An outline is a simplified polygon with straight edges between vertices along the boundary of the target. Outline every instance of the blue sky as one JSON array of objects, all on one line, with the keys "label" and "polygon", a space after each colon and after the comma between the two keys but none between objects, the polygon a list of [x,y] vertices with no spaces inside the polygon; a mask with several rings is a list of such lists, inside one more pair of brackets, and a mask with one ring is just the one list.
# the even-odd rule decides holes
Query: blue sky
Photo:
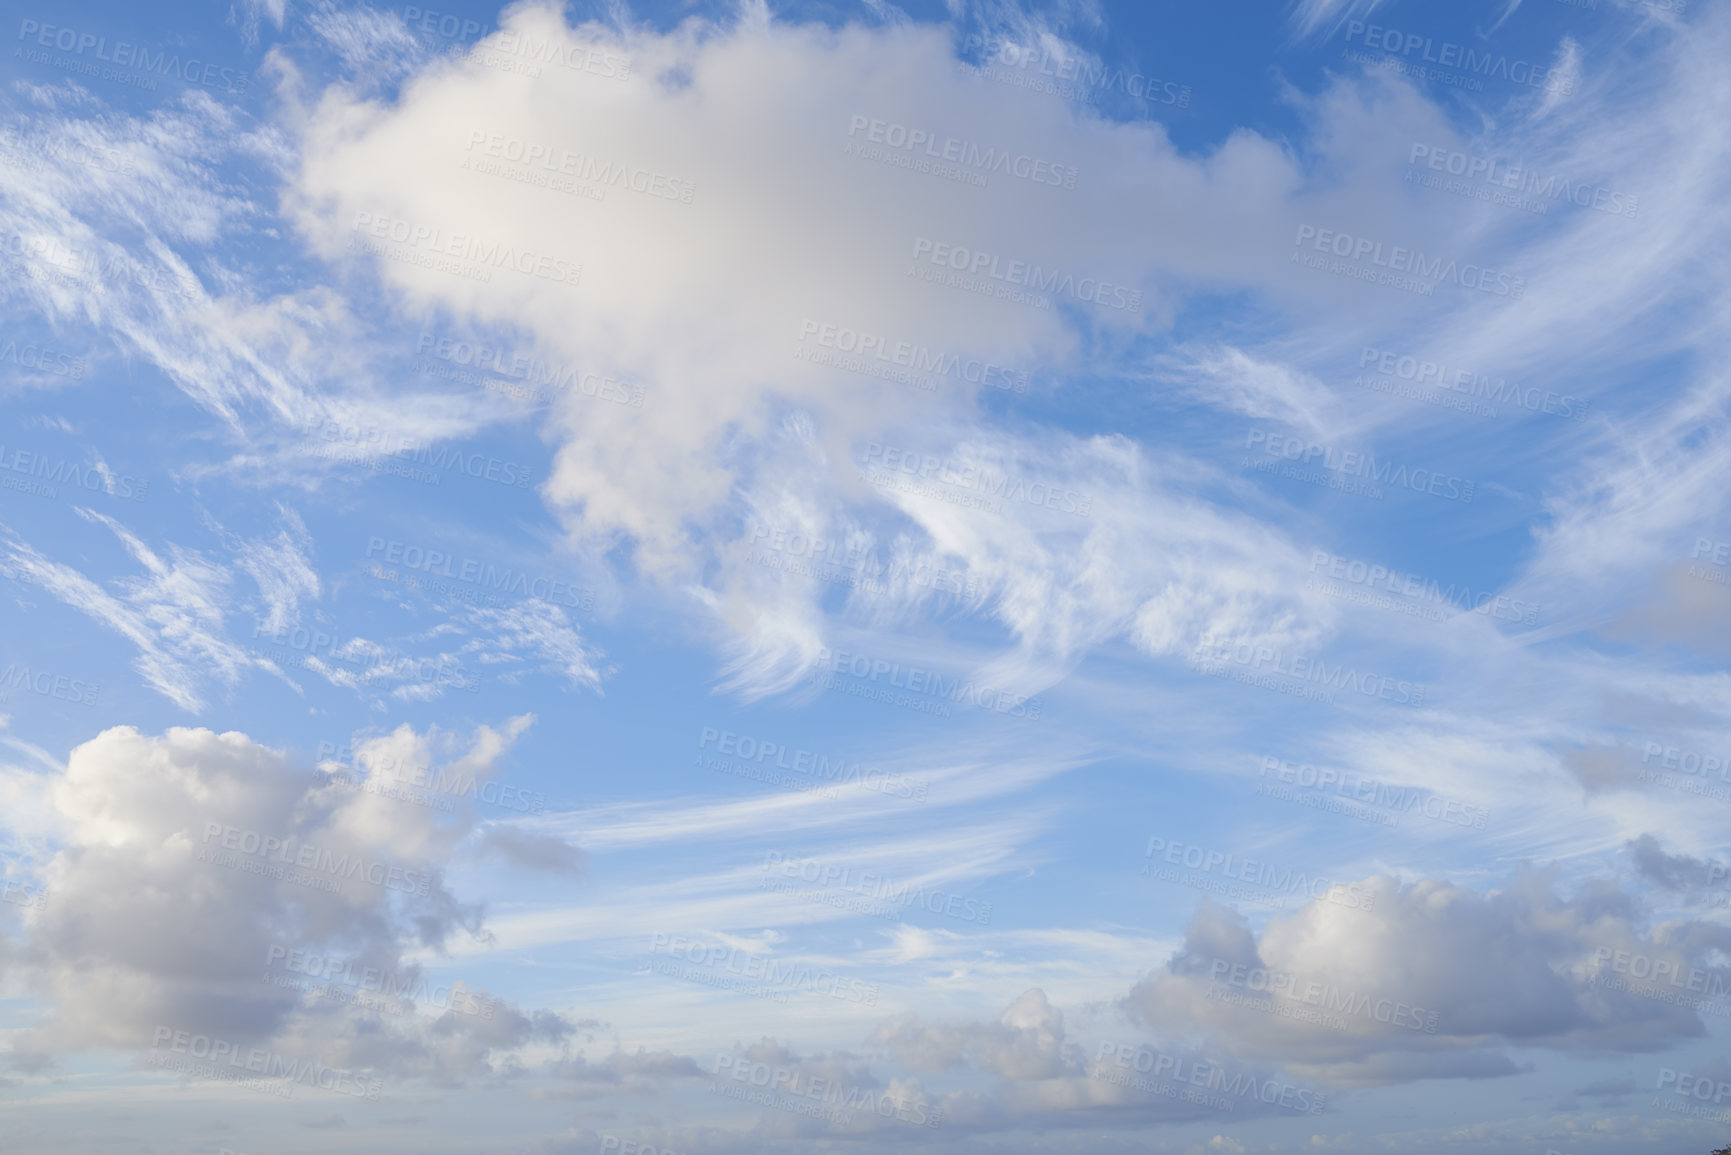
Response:
[{"label": "blue sky", "polygon": [[232,6],[12,5],[0,147],[0,1105],[8,1151],[937,1151],[1621,1153],[1711,1150],[1731,1125],[1731,851],[1731,544],[1726,505],[1727,8],[1656,0],[1317,0],[1227,7],[1074,3],[405,6],[241,0]]}]

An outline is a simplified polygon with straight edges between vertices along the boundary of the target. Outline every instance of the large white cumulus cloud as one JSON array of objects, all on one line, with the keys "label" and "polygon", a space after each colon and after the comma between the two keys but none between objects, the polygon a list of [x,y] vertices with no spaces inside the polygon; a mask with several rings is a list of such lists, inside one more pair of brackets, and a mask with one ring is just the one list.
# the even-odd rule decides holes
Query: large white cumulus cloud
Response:
[{"label": "large white cumulus cloud", "polygon": [[[1282,287],[1304,271],[1284,265],[1302,174],[1295,157],[1252,133],[1234,134],[1207,157],[1184,157],[1155,123],[1112,123],[1081,107],[963,74],[944,28],[789,25],[747,16],[725,30],[694,20],[669,33],[568,27],[554,10],[534,4],[512,8],[477,54],[425,67],[392,103],[342,85],[305,100],[300,112],[302,157],[288,205],[312,248],[340,268],[385,280],[415,315],[505,333],[554,362],[646,387],[655,404],[641,408],[570,394],[549,429],[559,448],[544,494],[576,536],[629,545],[642,572],[701,586],[736,640],[732,670],[743,689],[785,689],[823,642],[823,585],[746,559],[754,527],[764,524],[851,543],[908,566],[967,572],[975,608],[986,606],[1030,654],[1063,661],[1102,638],[1122,634],[1159,653],[1201,633],[1291,632],[1300,598],[1290,592],[1301,555],[1197,498],[1214,471],[1183,461],[1150,463],[1137,446],[1109,436],[1035,443],[981,422],[978,395],[995,391],[940,372],[932,391],[815,362],[830,325],[944,362],[949,355],[1056,380],[1095,353],[1165,325],[1183,293],[1201,287]],[[929,494],[861,476],[876,447],[916,455],[921,485],[948,472],[1077,494],[1065,511],[1011,499],[995,516],[963,507],[969,484]],[[913,275],[1034,265],[1079,288],[1036,308]],[[930,590],[891,577],[860,612],[895,614],[929,600]],[[878,159],[928,163],[926,138],[986,185]],[[1281,573],[1246,580],[1242,561],[1253,555]],[[501,66],[533,46],[538,75]],[[1075,299],[1112,284],[1107,305]],[[509,248],[521,270],[485,259]],[[929,259],[941,244],[955,247],[941,269]],[[965,162],[1009,153],[1008,167]]]},{"label": "large white cumulus cloud", "polygon": [[1705,1033],[1701,1012],[1673,996],[1690,990],[1637,979],[1663,961],[1662,976],[1700,974],[1699,992],[1713,975],[1723,990],[1731,973],[1714,963],[1731,943],[1731,930],[1711,922],[1686,921],[1652,924],[1644,907],[1612,881],[1589,882],[1570,898],[1559,894],[1548,873],[1523,871],[1484,895],[1436,878],[1403,885],[1383,875],[1360,884],[1373,899],[1366,910],[1319,900],[1254,934],[1240,915],[1203,900],[1179,953],[1131,990],[1123,1005],[1135,1019],[1157,1028],[1206,1032],[1237,1054],[1279,1060],[1304,1077],[1354,1084],[1515,1073],[1511,1045],[1589,1052],[1659,1050]]},{"label": "large white cumulus cloud", "polygon": [[[316,1054],[322,1062],[452,1079],[489,1069],[490,1060],[537,1039],[555,1043],[572,1029],[555,1014],[527,1016],[480,993],[416,1009],[413,998],[388,992],[370,1009],[307,996],[311,983],[280,965],[286,951],[354,963],[313,977],[341,981],[368,968],[403,978],[402,991],[422,989],[410,951],[441,948],[456,933],[482,934],[483,905],[464,903],[443,881],[444,870],[476,824],[471,807],[448,811],[406,803],[388,788],[430,766],[453,783],[486,779],[531,719],[522,716],[497,729],[481,725],[469,740],[403,727],[359,744],[355,779],[305,767],[239,733],[175,728],[156,738],[124,726],[107,730],[73,750],[63,773],[44,785],[55,850],[41,872],[52,899],[32,913],[10,954],[15,973],[47,1009],[14,1043],[14,1061],[37,1066],[61,1054],[93,1048],[144,1049],[164,1027],[247,1045],[268,1041],[288,1051]],[[280,840],[282,851],[264,851],[265,839]],[[298,985],[260,981],[274,974]]]}]

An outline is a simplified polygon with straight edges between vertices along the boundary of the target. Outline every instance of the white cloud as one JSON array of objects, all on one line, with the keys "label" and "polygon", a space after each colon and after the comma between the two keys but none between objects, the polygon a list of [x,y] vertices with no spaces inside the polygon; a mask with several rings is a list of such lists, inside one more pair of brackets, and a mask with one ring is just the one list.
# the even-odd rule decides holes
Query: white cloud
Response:
[{"label": "white cloud", "polygon": [[[1289,23],[1298,37],[1310,37],[1319,34],[1331,36],[1350,20],[1367,18],[1383,5],[1384,0],[1295,0]],[[1520,0],[1510,0],[1510,11],[1518,4]]]},{"label": "white cloud", "polygon": [[530,599],[519,605],[503,609],[470,606],[466,612],[469,624],[483,636],[465,644],[459,652],[484,666],[494,667],[534,659],[543,663],[541,668],[562,678],[570,688],[600,690],[603,673],[594,663],[601,653],[585,642],[563,608],[539,599]]},{"label": "white cloud", "polygon": [[316,600],[320,595],[320,582],[311,557],[313,550],[310,536],[297,514],[279,505],[279,513],[285,524],[272,541],[240,541],[235,548],[236,564],[254,580],[264,601],[265,610],[260,627],[270,634],[298,624],[298,608],[301,600]]},{"label": "white cloud", "polygon": [[884,1048],[907,1066],[925,1070],[943,1070],[967,1062],[1008,1080],[1053,1078],[1065,1069],[1060,1050],[1064,1035],[1062,1015],[1039,989],[1030,989],[1008,1007],[996,1024],[963,1023],[940,1027],[923,1023],[915,1012],[906,1012],[881,1025],[867,1041]]},{"label": "white cloud", "polygon": [[1336,404],[1333,394],[1315,376],[1279,363],[1262,360],[1235,347],[1226,346],[1209,349],[1182,349],[1159,365],[1155,383],[1163,384],[1167,380],[1182,386],[1201,401],[1254,418],[1280,421],[1311,437],[1327,436],[1331,428],[1325,416]]},{"label": "white cloud", "polygon": [[[426,971],[404,957],[411,948],[441,949],[454,934],[481,934],[481,906],[463,903],[443,884],[443,870],[475,822],[472,807],[461,805],[450,814],[403,802],[379,790],[347,788],[323,771],[302,769],[240,733],[176,728],[157,738],[118,726],[75,748],[62,772],[39,784],[52,803],[54,852],[39,871],[52,897],[11,947],[12,964],[48,1013],[15,1037],[14,1061],[37,1066],[62,1054],[94,1048],[147,1049],[161,1026],[322,1059],[324,1063],[449,1082],[487,1072],[504,1056],[532,1042],[557,1043],[571,1032],[570,1023],[542,1011],[529,1016],[463,984],[428,1016],[413,1003]],[[529,721],[517,718],[501,729],[479,727],[464,750],[450,735],[401,729],[362,746],[363,780],[382,788],[393,780],[385,770],[487,775]],[[338,1009],[306,992],[371,966],[402,983],[375,996],[388,1010],[382,1018],[356,1006]],[[306,971],[286,968],[288,952],[354,965],[321,969],[295,987]],[[264,850],[264,838],[280,839],[288,851]],[[288,983],[260,983],[267,970]]]},{"label": "white cloud", "polygon": [[1613,882],[1589,882],[1572,898],[1560,897],[1547,873],[1523,871],[1484,895],[1433,878],[1402,886],[1389,877],[1373,877],[1357,884],[1373,898],[1368,910],[1318,898],[1293,915],[1273,918],[1258,937],[1241,916],[1203,899],[1181,951],[1128,993],[1123,1006],[1145,1025],[1167,1031],[1205,1031],[1218,1045],[1242,1056],[1278,1061],[1298,1076],[1336,1084],[1369,1085],[1430,1077],[1480,1077],[1516,1073],[1513,1046],[1585,1053],[1657,1051],[1705,1033],[1696,1010],[1644,995],[1643,984],[1617,990],[1608,952],[1639,953],[1683,969],[1706,966],[1711,952],[1731,944],[1731,931],[1711,923],[1668,923],[1648,929],[1645,911]]},{"label": "white cloud", "polygon": [[[966,382],[945,377],[933,394],[804,361],[831,324],[929,350],[1033,369],[1070,357],[1082,330],[1109,344],[1167,309],[1175,284],[1261,276],[1272,255],[1243,236],[1243,219],[1281,219],[1298,172],[1278,147],[1241,133],[1203,161],[1180,157],[1156,125],[1113,125],[1060,103],[959,78],[944,34],[918,26],[832,31],[747,20],[725,29],[689,25],[667,35],[565,27],[551,11],[526,5],[505,16],[507,33],[632,57],[630,80],[548,66],[525,102],[526,79],[472,60],[430,68],[395,107],[361,103],[336,88],[308,111],[293,210],[313,250],[340,268],[372,268],[415,312],[437,305],[478,326],[513,325],[548,355],[652,387],[653,410],[569,400],[553,417],[559,448],[545,495],[573,534],[600,543],[628,541],[639,572],[689,583],[712,558],[722,564],[702,595],[731,633],[727,685],[750,696],[789,688],[822,644],[821,584],[748,565],[737,510],[839,540],[852,536],[911,561],[965,572],[1035,661],[1062,664],[1100,639],[1131,630],[1159,651],[1209,629],[1248,628],[1239,613],[1280,620],[1284,595],[1248,587],[1221,555],[1254,549],[1244,530],[1187,501],[1185,478],[1156,476],[1127,442],[1103,437],[1044,452],[979,426]],[[918,125],[932,106],[980,148],[1019,147],[1078,169],[1073,191],[994,172],[986,191],[937,181],[849,154],[878,119]],[[968,466],[1013,471],[1019,485],[1098,495],[1093,522],[1012,500],[1000,518],[859,482],[859,456],[869,441],[916,446]],[[920,238],[1146,291],[1148,307],[1123,311],[1060,299],[1052,310],[1019,306],[911,278]],[[586,201],[522,179],[542,169],[516,161],[531,149],[570,150],[572,173],[603,165],[691,182],[691,203],[600,185],[605,201]],[[489,265],[485,282],[422,264],[433,245],[518,251],[545,273],[582,263],[578,287]],[[894,618],[932,597],[904,582],[856,612]],[[1256,388],[1288,409],[1317,402],[1291,383]],[[1194,601],[1174,596],[1175,567],[1204,592]],[[1161,546],[1140,535],[1164,520]],[[748,268],[754,291],[737,291]]]},{"label": "white cloud", "polygon": [[231,602],[231,572],[195,551],[171,545],[166,560],[113,518],[80,507],[81,516],[108,527],[144,571],[141,576],[113,579],[114,593],[75,568],[51,560],[7,529],[0,545],[0,572],[16,581],[36,586],[119,634],[140,651],[134,665],[150,687],[192,713],[207,707],[207,684],[212,680],[230,687],[250,668],[272,668],[229,639],[223,619]]}]

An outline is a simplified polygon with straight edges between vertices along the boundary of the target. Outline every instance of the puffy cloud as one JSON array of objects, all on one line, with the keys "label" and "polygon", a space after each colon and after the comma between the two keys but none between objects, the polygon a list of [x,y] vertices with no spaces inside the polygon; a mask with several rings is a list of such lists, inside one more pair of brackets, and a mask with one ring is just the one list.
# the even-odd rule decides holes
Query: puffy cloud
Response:
[{"label": "puffy cloud", "polygon": [[963,1023],[940,1026],[924,1024],[914,1012],[906,1012],[879,1026],[867,1041],[885,1049],[902,1063],[915,1069],[942,1070],[965,1062],[1007,1079],[1037,1079],[1054,1077],[1064,1070],[1061,1052],[1064,1031],[1062,1013],[1050,1004],[1043,990],[1030,989],[1009,1006],[996,1023]]},{"label": "puffy cloud", "polygon": [[[1227,347],[1181,355],[1154,384],[1311,433],[1340,420],[1327,387],[1296,364],[1353,345],[1359,325],[1337,315],[1341,301],[1412,324],[1407,340],[1494,352],[1519,337],[1484,323],[1486,300],[1404,314],[1387,293],[1367,306],[1357,286],[1288,266],[1293,227],[1350,216],[1395,238],[1440,251],[1516,253],[1526,242],[1459,205],[1366,196],[1399,182],[1398,156],[1417,138],[1483,150],[1503,145],[1585,172],[1606,167],[1590,117],[1630,118],[1604,95],[1498,129],[1508,141],[1466,142],[1415,89],[1389,77],[1339,81],[1301,104],[1314,129],[1319,181],[1274,142],[1240,131],[1204,158],[1181,155],[1153,123],[1113,123],[1086,109],[959,75],[946,31],[897,21],[881,28],[797,26],[747,14],[726,28],[694,19],[670,31],[567,25],[550,6],[523,4],[474,53],[426,65],[392,102],[346,84],[296,98],[302,160],[288,204],[312,249],[344,273],[382,278],[415,316],[435,308],[564,363],[652,386],[651,409],[566,397],[551,418],[557,462],[543,493],[576,537],[627,546],[640,572],[681,583],[724,625],[725,686],[750,698],[791,689],[824,645],[826,577],[813,580],[809,558],[766,557],[751,535],[762,522],[896,561],[864,583],[844,573],[845,610],[881,626],[931,609],[935,591],[908,573],[951,573],[969,611],[988,610],[1019,643],[1004,668],[1035,689],[1103,640],[1125,635],[1158,655],[1210,633],[1277,643],[1330,632],[1334,610],[1293,593],[1286,537],[1228,518],[1194,496],[1219,477],[1182,458],[1159,470],[1119,438],[1031,446],[979,418],[974,385],[937,369],[931,392],[848,371],[834,355],[862,348],[940,366],[981,361],[1041,375],[1127,347],[1132,334],[1160,328],[1186,289],[1250,286],[1326,319],[1287,356]],[[1145,306],[1034,309],[918,279],[938,243],[967,249],[965,264],[1018,261],[1147,293]],[[1079,172],[1075,188],[1041,184],[992,167],[984,189],[881,164],[858,145],[894,152],[936,107],[964,147],[1001,152],[1005,141]],[[999,485],[1095,495],[1092,517],[1080,523],[1012,499],[992,518],[970,508],[982,486],[943,480],[958,472]],[[1375,2],[1330,0],[1296,7],[1293,28],[1306,37],[1373,11]],[[996,30],[1075,55],[1045,22],[1012,7],[974,14]],[[1644,238],[1614,234],[1591,212],[1569,223],[1568,251],[1633,250]],[[911,453],[922,468],[887,485],[860,476],[871,444]],[[539,77],[494,67],[528,44],[547,47]],[[1556,327],[1555,306],[1532,299],[1523,331]],[[552,283],[581,263],[580,284]],[[373,40],[396,37],[382,16]],[[755,291],[736,291],[748,266]]]},{"label": "puffy cloud", "polygon": [[481,934],[482,905],[460,901],[443,882],[443,870],[476,821],[470,806],[446,813],[393,798],[384,790],[401,767],[451,777],[486,776],[529,722],[521,717],[498,729],[482,726],[460,747],[453,735],[401,729],[360,744],[361,781],[346,781],[323,769],[304,769],[239,733],[177,728],[152,738],[130,727],[111,728],[73,750],[62,773],[41,784],[52,807],[54,849],[40,873],[54,899],[33,915],[11,952],[13,967],[48,1012],[15,1039],[15,1060],[37,1065],[59,1054],[97,1047],[144,1050],[164,1028],[316,1058],[324,1063],[449,1082],[487,1072],[529,1043],[558,1044],[573,1030],[558,1014],[522,1012],[466,985],[434,977],[405,955],[412,948],[439,950],[456,933]]},{"label": "puffy cloud", "polygon": [[[952,1092],[943,1098],[944,1120],[987,1129],[1028,1126],[1034,1118],[1054,1126],[1075,1126],[1082,1115],[1090,1126],[1126,1128],[1209,1117],[1222,1108],[1218,1098],[1234,1100],[1233,1110],[1253,1114],[1283,1107],[1303,1113],[1327,1101],[1322,1091],[1285,1082],[1267,1064],[1233,1060],[1185,1041],[1144,1042],[1107,1038],[1090,1047],[1066,1036],[1063,1016],[1037,987],[1015,999],[995,1022],[965,1021],[934,1025],[909,1012],[882,1022],[868,1040],[905,1066],[935,1072],[965,1066],[999,1077],[988,1092]],[[1184,1093],[1185,1085],[1202,1090]]]},{"label": "puffy cloud", "polygon": [[1279,1061],[1299,1076],[1357,1086],[1430,1077],[1482,1077],[1516,1072],[1508,1049],[1514,1045],[1568,1051],[1656,1051],[1705,1033],[1700,1014],[1680,1001],[1661,998],[1666,988],[1630,978],[1628,958],[1645,956],[1647,968],[1664,961],[1663,974],[1688,975],[1692,967],[1726,987],[1731,971],[1710,965],[1715,952],[1731,943],[1731,930],[1710,922],[1670,922],[1651,927],[1632,897],[1610,882],[1586,882],[1571,899],[1557,895],[1550,874],[1523,869],[1502,888],[1482,894],[1430,878],[1404,886],[1384,875],[1357,884],[1371,899],[1364,910],[1318,898],[1291,916],[1272,918],[1259,938],[1240,915],[1205,900],[1199,906],[1180,952],[1132,989],[1122,1005],[1136,1019],[1158,1029],[1203,1031],[1234,1054]]},{"label": "puffy cloud", "polygon": [[1640,876],[1668,890],[1678,892],[1706,892],[1711,898],[1711,891],[1718,890],[1725,892],[1717,905],[1731,905],[1731,867],[1723,862],[1681,854],[1674,855],[1666,853],[1657,837],[1651,834],[1643,834],[1628,845]]},{"label": "puffy cloud", "polygon": [[[552,415],[556,468],[542,492],[576,537],[628,544],[639,571],[692,588],[728,629],[728,686],[750,695],[789,689],[822,646],[824,584],[749,547],[760,523],[899,559],[868,593],[854,586],[849,611],[882,622],[928,607],[935,591],[906,575],[955,571],[1022,644],[1022,666],[1063,668],[1100,639],[1127,634],[1160,653],[1204,633],[1291,633],[1301,618],[1289,576],[1249,577],[1243,557],[1283,558],[1280,540],[1191,496],[1211,479],[1189,461],[1154,466],[1123,438],[1089,437],[1042,448],[981,425],[966,367],[985,362],[1021,373],[1064,364],[1089,340],[1114,348],[1147,323],[1162,324],[1176,285],[1278,279],[1298,167],[1275,144],[1241,133],[1202,160],[1180,156],[1157,124],[1115,124],[1051,99],[959,76],[947,34],[926,26],[827,29],[743,18],[726,29],[694,21],[667,33],[566,25],[552,8],[516,6],[479,53],[429,66],[390,104],[335,86],[305,108],[291,209],[312,250],[341,269],[374,272],[417,314],[433,307],[536,348],[549,359],[651,387],[652,409],[566,397]],[[964,145],[995,158],[1009,146],[1080,173],[1073,190],[991,166],[985,190],[914,174],[859,153],[941,109]],[[920,279],[956,271],[932,262],[939,244],[948,263],[1034,263],[1092,294],[1103,280],[1124,290],[1104,308],[1053,291],[1053,308],[1035,308]],[[1281,415],[1307,422],[1319,400],[1301,378],[1226,358],[1209,375],[1231,374]],[[851,372],[830,362],[861,339],[888,356],[930,362],[931,391]],[[548,44],[595,67],[546,66],[534,81],[484,62],[523,43]],[[871,444],[943,466],[897,477]],[[1244,221],[1268,222],[1267,236],[1246,237]],[[631,58],[628,80],[604,62]],[[578,285],[552,282],[581,263]],[[995,517],[957,503],[1002,505]],[[527,272],[498,263],[508,250]]]}]

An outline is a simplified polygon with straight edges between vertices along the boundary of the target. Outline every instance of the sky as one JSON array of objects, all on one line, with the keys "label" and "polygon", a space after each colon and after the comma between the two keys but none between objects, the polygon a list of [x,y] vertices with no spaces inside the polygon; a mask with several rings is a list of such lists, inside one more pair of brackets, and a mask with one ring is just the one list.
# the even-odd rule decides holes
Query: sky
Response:
[{"label": "sky", "polygon": [[1731,129],[1731,5],[1719,0],[1307,0],[1185,5],[1074,0],[369,5],[345,0],[154,3],[7,3],[0,166],[0,1153],[715,1155],[751,1152],[1703,1155],[1731,1138]]}]

